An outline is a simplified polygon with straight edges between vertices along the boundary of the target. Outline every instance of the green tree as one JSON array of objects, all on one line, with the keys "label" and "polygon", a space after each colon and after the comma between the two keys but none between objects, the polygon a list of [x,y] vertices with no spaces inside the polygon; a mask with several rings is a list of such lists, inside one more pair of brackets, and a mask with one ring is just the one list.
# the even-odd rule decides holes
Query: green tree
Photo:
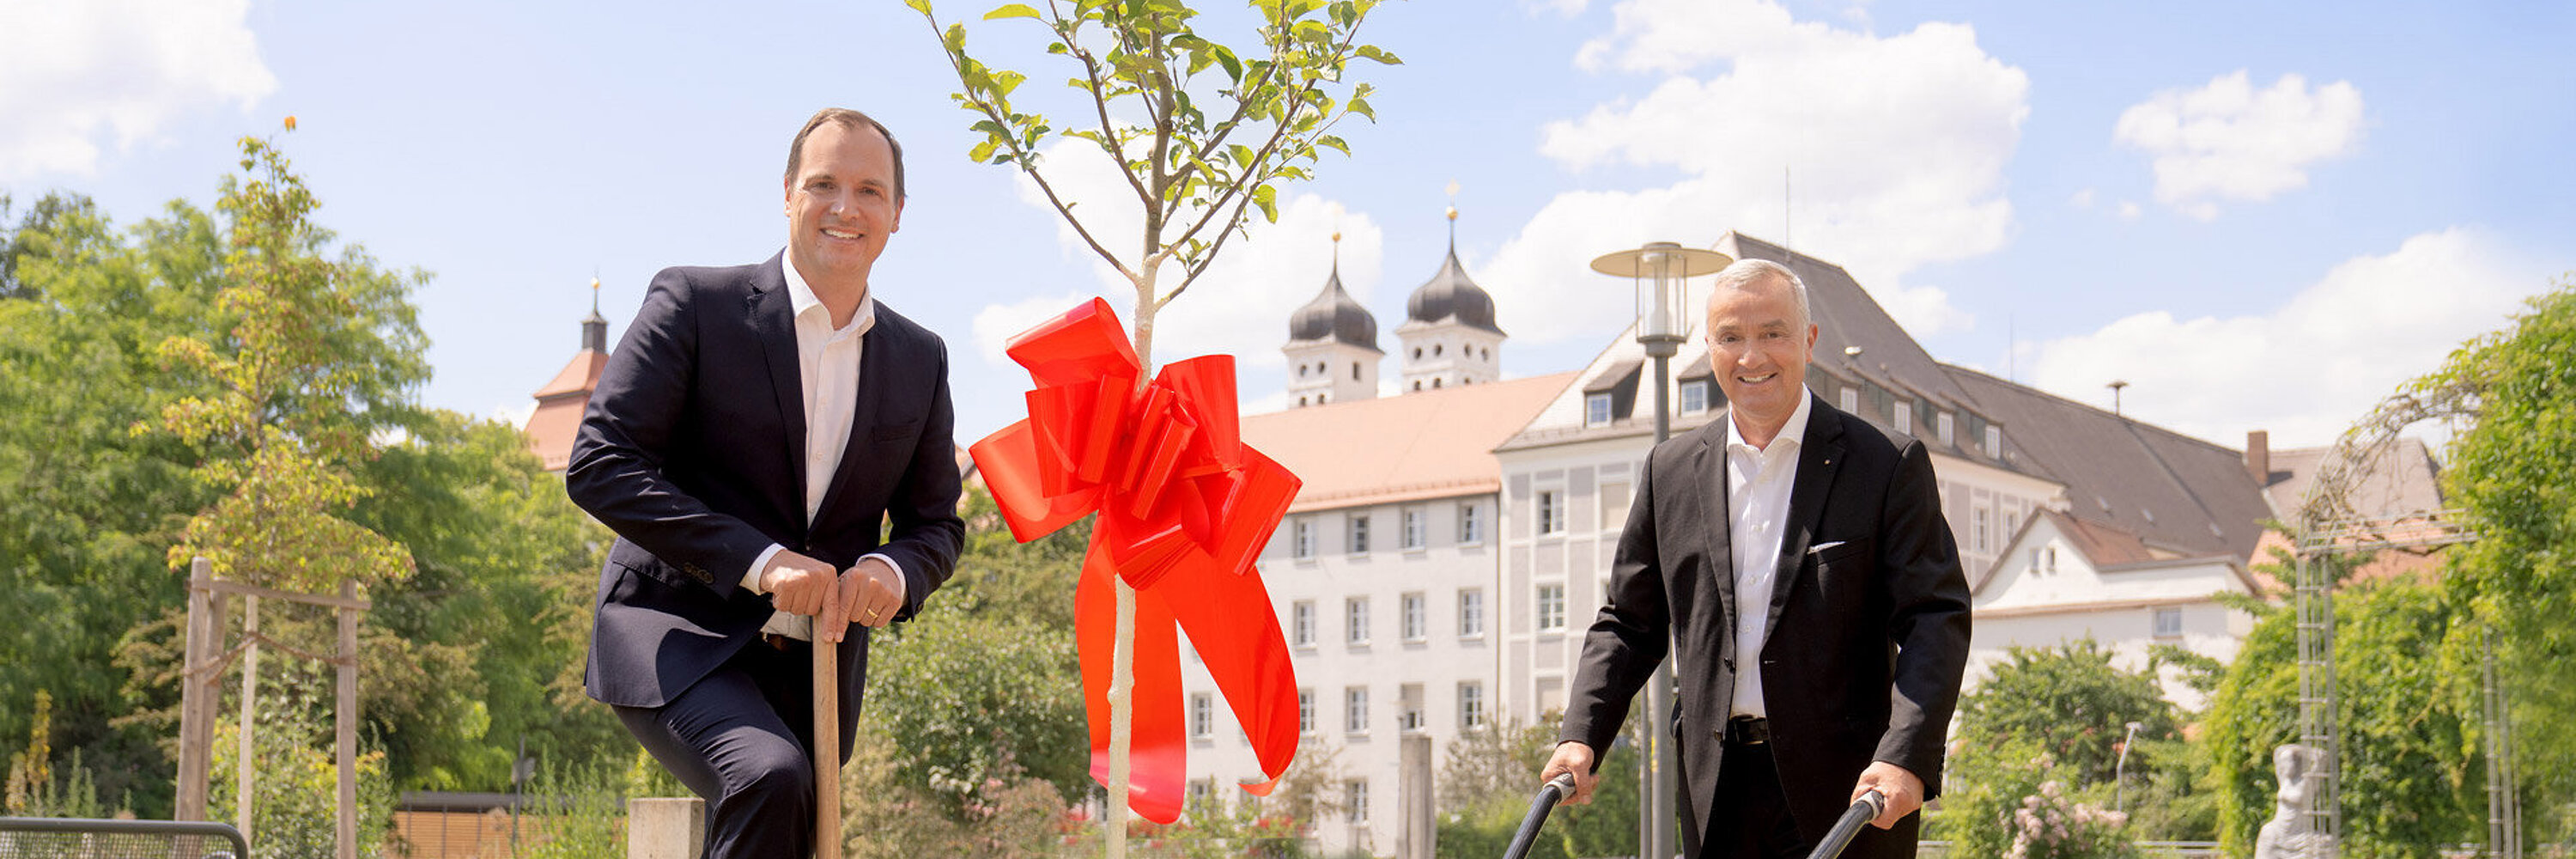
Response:
[{"label": "green tree", "polygon": [[2488,629],[2495,630],[2499,665],[2514,703],[2515,744],[2529,837],[2576,844],[2576,781],[2576,675],[2565,668],[2576,652],[2576,632],[2566,620],[2576,613],[2576,458],[2576,413],[2567,405],[2576,399],[2576,281],[2561,277],[2548,293],[2534,298],[2510,326],[2471,341],[2455,352],[2441,369],[2414,382],[2408,392],[2424,397],[2443,387],[2464,387],[2473,393],[2474,417],[2448,448],[2444,482],[2450,500],[2464,509],[2479,540],[2452,553],[2443,573],[2448,598],[2469,610],[2476,623],[2454,626],[2454,650],[2481,650]]},{"label": "green tree", "polygon": [[[1355,38],[1379,0],[1253,0],[1247,4],[1259,17],[1256,55],[1228,46],[1197,29],[1197,13],[1180,0],[1046,0],[1042,9],[1021,3],[1005,3],[983,16],[988,20],[1029,19],[1045,28],[1049,54],[1065,57],[1074,68],[1068,86],[1079,93],[1080,119],[1060,124],[1011,100],[1027,74],[990,65],[968,53],[963,24],[940,27],[929,0],[906,0],[936,31],[963,89],[951,97],[976,119],[970,128],[983,136],[969,154],[975,161],[1013,166],[1031,179],[1090,250],[1131,282],[1136,294],[1130,321],[1138,355],[1150,370],[1155,313],[1197,281],[1254,208],[1273,221],[1277,186],[1310,178],[1323,150],[1350,151],[1332,129],[1351,114],[1374,120],[1370,83],[1344,80],[1352,62],[1400,63],[1394,55]],[[1115,250],[1102,222],[1059,195],[1040,147],[1052,136],[1099,152],[1125,179],[1142,226],[1133,256]],[[1164,265],[1177,265],[1176,277],[1164,278]]]},{"label": "green tree", "polygon": [[40,689],[54,701],[52,748],[79,754],[103,796],[130,799],[139,814],[167,816],[170,799],[168,753],[159,745],[167,734],[119,720],[137,706],[109,666],[126,631],[184,600],[184,583],[162,561],[187,511],[204,506],[214,494],[187,477],[196,454],[173,437],[128,432],[173,396],[212,390],[205,375],[160,365],[153,350],[172,336],[211,336],[229,326],[228,315],[215,308],[222,228],[210,215],[179,202],[133,228],[119,231],[84,197],[56,194],[42,198],[0,242],[14,285],[0,296],[0,591],[10,595],[0,602],[0,736],[22,736]]},{"label": "green tree", "polygon": [[319,204],[280,150],[262,138],[243,138],[242,177],[227,177],[218,207],[230,219],[218,305],[233,322],[224,336],[173,336],[160,345],[163,359],[209,374],[217,383],[212,395],[184,394],[163,408],[157,425],[137,425],[137,432],[163,430],[206,452],[194,475],[223,494],[193,517],[168,556],[171,567],[184,568],[192,557],[208,557],[219,576],[298,591],[322,592],[341,582],[395,581],[411,573],[412,559],[400,545],[342,515],[368,492],[350,470],[375,452],[371,433],[384,427],[428,370],[418,356],[421,337],[406,295],[410,278],[383,275],[354,250],[338,261],[321,256],[333,236],[308,218]]},{"label": "green tree", "polygon": [[[2345,588],[2335,598],[2334,670],[2338,679],[2344,853],[2349,856],[2433,859],[2444,844],[2483,840],[2484,795],[2471,732],[2477,721],[2474,668],[2443,642],[2460,615],[2431,585],[2398,581]],[[2203,740],[2219,801],[2219,840],[2232,856],[2250,856],[2256,831],[2272,814],[2277,787],[2271,759],[2274,748],[2299,739],[2296,613],[2275,607],[2259,618],[2218,689],[2206,718]]]},{"label": "green tree", "polygon": [[2008,648],[2007,659],[1961,701],[1958,732],[1973,744],[2024,740],[2054,759],[2059,778],[2078,788],[2110,783],[2118,770],[2121,746],[2128,738],[2127,723],[2139,723],[2138,739],[2167,740],[2180,738],[2177,707],[2163,697],[2153,669],[2131,672],[2112,665],[2113,653],[2089,637],[2057,646]]}]

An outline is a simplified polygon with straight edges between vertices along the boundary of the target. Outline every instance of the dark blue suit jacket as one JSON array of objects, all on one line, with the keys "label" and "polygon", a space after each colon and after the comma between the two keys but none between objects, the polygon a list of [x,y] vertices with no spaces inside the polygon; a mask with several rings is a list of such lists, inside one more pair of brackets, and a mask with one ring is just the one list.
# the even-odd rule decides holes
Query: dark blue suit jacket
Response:
[{"label": "dark blue suit jacket", "polygon": [[[863,340],[860,376],[848,448],[810,528],[805,520],[805,422],[790,298],[777,256],[762,264],[722,268],[674,267],[658,273],[641,308],[602,372],[577,436],[566,477],[571,498],[619,535],[601,574],[586,680],[588,695],[615,706],[661,707],[755,639],[774,607],[739,584],[752,563],[772,542],[843,568],[874,551],[894,559],[906,579],[906,602],[896,619],[908,619],[949,575],[961,547],[964,526],[954,511],[961,485],[954,454],[946,351],[940,338],[879,302],[875,325]],[[865,676],[866,634],[856,624],[840,646],[842,735],[847,750]]]}]

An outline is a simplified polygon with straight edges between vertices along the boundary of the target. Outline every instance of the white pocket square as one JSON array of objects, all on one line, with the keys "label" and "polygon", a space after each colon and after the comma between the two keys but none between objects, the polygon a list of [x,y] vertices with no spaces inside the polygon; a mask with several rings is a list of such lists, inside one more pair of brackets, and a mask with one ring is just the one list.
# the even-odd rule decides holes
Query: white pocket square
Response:
[{"label": "white pocket square", "polygon": [[1847,541],[1832,541],[1824,543],[1818,544],[1811,546],[1806,553],[1812,555],[1844,544]]}]

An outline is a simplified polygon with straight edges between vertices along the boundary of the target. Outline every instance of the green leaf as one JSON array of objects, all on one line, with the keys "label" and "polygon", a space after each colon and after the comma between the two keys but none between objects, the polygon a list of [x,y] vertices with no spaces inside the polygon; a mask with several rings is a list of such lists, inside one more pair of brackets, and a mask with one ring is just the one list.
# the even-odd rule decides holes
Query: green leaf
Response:
[{"label": "green leaf", "polygon": [[1373,122],[1377,119],[1367,100],[1363,98],[1353,98],[1348,103],[1346,108],[1348,112],[1363,115]]},{"label": "green leaf", "polygon": [[1373,45],[1359,45],[1354,50],[1355,55],[1363,59],[1371,60],[1386,65],[1402,65],[1402,60],[1393,54]]},{"label": "green leaf", "polygon": [[974,145],[970,151],[970,159],[979,163],[990,162],[996,149],[996,140],[989,138]]},{"label": "green leaf", "polygon": [[1230,144],[1229,149],[1229,154],[1237,165],[1248,168],[1253,164],[1256,156],[1255,151],[1248,146],[1241,144]]},{"label": "green leaf", "polygon": [[1277,222],[1277,212],[1275,207],[1276,187],[1268,184],[1264,184],[1255,188],[1252,193],[1252,203],[1261,210],[1267,222],[1273,223]]},{"label": "green leaf", "polygon": [[1012,18],[1019,18],[1040,19],[1040,14],[1032,7],[1025,4],[1014,3],[1004,5],[989,12],[984,16],[984,20],[991,21]]},{"label": "green leaf", "polygon": [[1012,71],[1004,71],[993,78],[993,88],[997,95],[1006,97],[1026,79],[1024,74]]},{"label": "green leaf", "polygon": [[929,0],[904,0],[905,4],[913,11],[926,17],[933,15]]},{"label": "green leaf", "polygon": [[1350,150],[1346,142],[1336,136],[1328,135],[1321,135],[1315,141],[1318,146],[1335,149],[1345,156],[1350,155]]}]

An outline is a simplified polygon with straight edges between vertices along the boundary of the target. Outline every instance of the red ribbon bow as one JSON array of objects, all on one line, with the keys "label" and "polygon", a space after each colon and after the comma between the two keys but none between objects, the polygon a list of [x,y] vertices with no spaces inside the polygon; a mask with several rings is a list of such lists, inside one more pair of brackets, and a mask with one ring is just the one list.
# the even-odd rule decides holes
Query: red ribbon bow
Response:
[{"label": "red ribbon bow", "polygon": [[975,443],[970,452],[1015,538],[1030,541],[1098,511],[1077,595],[1077,624],[1095,779],[1108,783],[1109,715],[1106,698],[1115,636],[1113,574],[1136,589],[1130,803],[1141,816],[1159,823],[1175,822],[1183,806],[1186,745],[1175,623],[1185,631],[1249,738],[1267,781],[1243,785],[1254,794],[1268,794],[1295,754],[1298,738],[1296,685],[1285,642],[1253,559],[1282,519],[1302,482],[1283,467],[1240,441],[1232,356],[1206,356],[1169,364],[1140,392],[1141,365],[1108,303],[1097,298],[1011,339],[1006,353],[1029,370],[1038,387],[1027,394],[1030,417]]}]

